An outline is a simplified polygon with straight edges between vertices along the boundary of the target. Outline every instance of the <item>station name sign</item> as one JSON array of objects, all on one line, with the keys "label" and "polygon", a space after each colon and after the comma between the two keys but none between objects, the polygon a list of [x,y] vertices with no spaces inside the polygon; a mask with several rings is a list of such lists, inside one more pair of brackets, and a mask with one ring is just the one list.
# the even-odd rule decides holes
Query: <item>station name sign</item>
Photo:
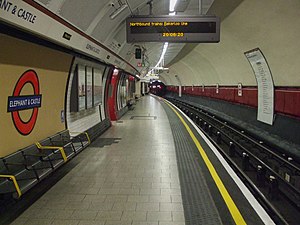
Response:
[{"label": "station name sign", "polygon": [[35,108],[37,107],[37,108],[41,107],[41,95],[38,95],[34,96],[19,96],[17,97],[13,96],[9,96],[8,99],[8,112],[11,112],[23,110]]},{"label": "station name sign", "polygon": [[135,16],[133,17],[128,17],[126,20],[126,27],[127,43],[142,42],[160,42],[195,43],[216,43],[220,41],[220,18],[215,16],[146,16]]}]

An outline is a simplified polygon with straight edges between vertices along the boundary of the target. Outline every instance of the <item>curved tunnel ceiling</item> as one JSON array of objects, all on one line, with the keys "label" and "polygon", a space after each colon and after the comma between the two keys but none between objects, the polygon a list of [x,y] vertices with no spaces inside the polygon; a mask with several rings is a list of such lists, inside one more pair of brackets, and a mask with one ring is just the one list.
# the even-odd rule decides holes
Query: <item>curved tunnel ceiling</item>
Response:
[{"label": "curved tunnel ceiling", "polygon": [[[99,1],[91,0],[35,0],[56,14],[62,17],[89,35],[93,37],[128,61],[133,65],[137,65],[137,61],[134,57],[134,51],[137,45],[145,49],[146,60],[144,68],[136,67],[141,73],[143,75],[147,73],[149,68],[154,67],[159,60],[163,47],[163,43],[132,43],[128,44],[126,41],[125,19],[131,15],[149,15],[149,8],[148,1],[140,0],[103,0]],[[177,14],[195,15],[199,14],[199,0],[178,0],[179,4],[179,10],[184,10],[184,12],[178,12]],[[170,43],[164,59],[165,65],[169,64],[178,54],[186,44]],[[168,15],[169,11],[169,0],[153,0],[153,15]],[[126,4],[130,5],[126,9],[113,19],[110,16],[120,4]],[[206,13],[214,0],[202,0],[202,13]]]},{"label": "curved tunnel ceiling", "polygon": [[[269,64],[276,86],[300,86],[300,78],[298,74],[300,70],[299,57],[300,41],[299,17],[300,5],[300,0],[264,0],[202,0],[202,13],[221,17],[221,42],[216,44],[169,44],[164,60],[166,66],[171,69],[167,72],[162,72],[159,77],[168,85],[236,85],[240,83],[246,86],[255,86],[256,82],[253,72],[243,52],[259,47],[262,50]],[[143,0],[63,0],[35,0],[53,12],[59,15],[89,35],[93,37],[135,66],[137,66],[137,61],[134,57],[135,44],[126,44],[125,29],[125,19],[131,15],[149,15],[149,5]],[[146,67],[136,67],[144,76],[151,67],[155,66],[159,59],[163,48],[163,43],[137,43],[144,48],[147,60]],[[199,0],[179,0],[181,5],[178,14],[189,15],[199,15]],[[169,11],[169,0],[153,0],[153,15],[167,15]],[[130,5],[125,10],[113,19],[109,16],[116,10],[111,3],[118,7],[120,3]]]}]

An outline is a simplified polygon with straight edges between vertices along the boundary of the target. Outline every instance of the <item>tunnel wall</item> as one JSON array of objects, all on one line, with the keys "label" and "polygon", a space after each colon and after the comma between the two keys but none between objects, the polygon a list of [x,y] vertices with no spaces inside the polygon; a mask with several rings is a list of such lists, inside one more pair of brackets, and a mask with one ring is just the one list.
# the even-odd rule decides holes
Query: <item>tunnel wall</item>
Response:
[{"label": "tunnel wall", "polygon": [[[240,83],[244,86],[256,86],[256,82],[254,74],[250,65],[245,57],[244,52],[257,48],[261,49],[267,61],[273,76],[275,87],[300,87],[300,78],[299,74],[300,68],[300,57],[299,53],[300,45],[300,30],[298,29],[300,22],[299,12],[300,8],[300,0],[294,0],[287,1],[281,0],[267,0],[263,1],[257,0],[239,0],[229,1],[215,0],[208,14],[216,15],[222,17],[220,43],[202,43],[197,45],[183,56],[179,56],[176,62],[168,65],[169,71],[162,74],[168,85],[197,86],[212,86],[218,84],[222,86],[232,86]],[[236,4],[234,9],[230,9],[231,4]],[[229,9],[226,16],[222,15]]]},{"label": "tunnel wall", "polygon": [[[204,108],[206,110],[238,126],[255,135],[260,137],[265,141],[272,143],[279,148],[285,149],[299,156],[299,151],[300,141],[299,137],[300,129],[300,117],[295,115],[291,116],[286,114],[276,113],[274,122],[272,126],[261,122],[257,120],[257,100],[255,88],[244,96],[244,100],[253,99],[248,102],[253,103],[253,105],[238,102],[233,100],[229,101],[230,97],[235,90],[230,89],[230,95],[225,96],[226,90],[216,98],[216,94],[215,88],[206,88],[205,91],[206,94],[202,94],[202,87],[197,89],[200,92],[192,94],[188,93],[192,88],[190,87],[182,88],[182,97],[178,97],[177,87],[168,87],[168,92],[165,97],[177,98],[191,103]],[[295,92],[295,96],[298,96],[298,103],[299,101],[299,92]],[[295,102],[290,104],[290,106],[298,104]],[[193,90],[197,90],[196,86]],[[298,110],[300,108],[293,108]],[[219,93],[222,93],[221,89]]]},{"label": "tunnel wall", "polygon": [[[200,96],[209,97],[214,99],[218,99],[234,103],[241,104],[253,107],[257,107],[258,102],[257,89],[256,87],[242,87],[242,96],[238,96],[238,87],[218,87],[218,94],[215,87],[204,87],[204,88],[197,86],[183,86],[182,89],[182,93],[194,96]],[[275,88],[275,113],[277,113],[300,118],[300,88],[285,88]],[[179,93],[178,92],[178,86],[167,86],[168,91]]]},{"label": "tunnel wall", "polygon": [[[1,43],[1,52],[4,54],[0,54],[0,82],[1,86],[0,93],[0,116],[1,120],[0,139],[1,146],[0,157],[7,155],[21,148],[32,144],[46,137],[65,129],[65,123],[62,117],[64,113],[64,102],[67,82],[69,71],[72,61],[72,56],[67,54],[18,39],[0,33]],[[34,128],[29,134],[24,135],[17,130],[16,120],[12,118],[12,112],[8,112],[8,97],[13,95],[15,88],[21,84],[17,81],[28,69],[36,72],[40,89],[41,99],[41,106],[38,110],[38,114]],[[32,120],[33,109],[16,111],[24,124]],[[20,95],[34,95],[33,85],[27,82],[21,90]]]}]

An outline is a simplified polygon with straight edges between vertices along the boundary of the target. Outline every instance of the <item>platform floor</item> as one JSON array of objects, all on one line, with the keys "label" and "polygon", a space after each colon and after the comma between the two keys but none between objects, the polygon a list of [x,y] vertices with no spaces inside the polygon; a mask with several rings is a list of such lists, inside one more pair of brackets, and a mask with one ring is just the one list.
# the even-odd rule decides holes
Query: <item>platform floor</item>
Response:
[{"label": "platform floor", "polygon": [[[48,224],[63,225],[74,224],[86,225],[91,224],[104,225],[181,225],[185,224],[178,174],[173,136],[170,130],[170,125],[166,113],[160,103],[154,98],[147,96],[138,102],[134,110],[127,113],[95,142],[76,157],[76,161],[80,161],[75,167],[27,210],[12,223],[15,224],[22,224],[39,225]],[[103,148],[102,143],[108,144]]]},{"label": "platform floor", "polygon": [[[134,109],[127,112],[118,122],[114,122],[112,127],[69,163],[72,168],[48,191],[15,220],[12,224],[41,225],[45,224],[66,225],[88,225],[92,224],[103,225],[159,225],[236,224],[230,215],[228,209],[196,150],[195,145],[177,116],[166,104],[150,96],[145,96],[135,105]],[[234,201],[240,201],[241,210],[249,224],[263,224],[260,220],[241,193],[236,187],[227,187],[235,194]],[[218,161],[209,153],[214,163],[218,163],[216,168],[226,181],[226,185],[235,185]],[[196,175],[190,171],[196,171]],[[205,143],[204,147],[209,148]]]}]

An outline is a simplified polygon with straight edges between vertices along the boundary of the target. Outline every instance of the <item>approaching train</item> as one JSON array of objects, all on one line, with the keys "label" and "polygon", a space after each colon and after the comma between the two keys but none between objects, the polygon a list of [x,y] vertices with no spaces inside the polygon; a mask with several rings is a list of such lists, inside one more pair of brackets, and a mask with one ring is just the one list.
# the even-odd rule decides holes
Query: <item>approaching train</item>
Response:
[{"label": "approaching train", "polygon": [[160,96],[164,96],[166,93],[166,87],[164,83],[159,80],[155,80],[151,82],[150,82],[149,86],[150,88],[150,92],[153,94]]}]

